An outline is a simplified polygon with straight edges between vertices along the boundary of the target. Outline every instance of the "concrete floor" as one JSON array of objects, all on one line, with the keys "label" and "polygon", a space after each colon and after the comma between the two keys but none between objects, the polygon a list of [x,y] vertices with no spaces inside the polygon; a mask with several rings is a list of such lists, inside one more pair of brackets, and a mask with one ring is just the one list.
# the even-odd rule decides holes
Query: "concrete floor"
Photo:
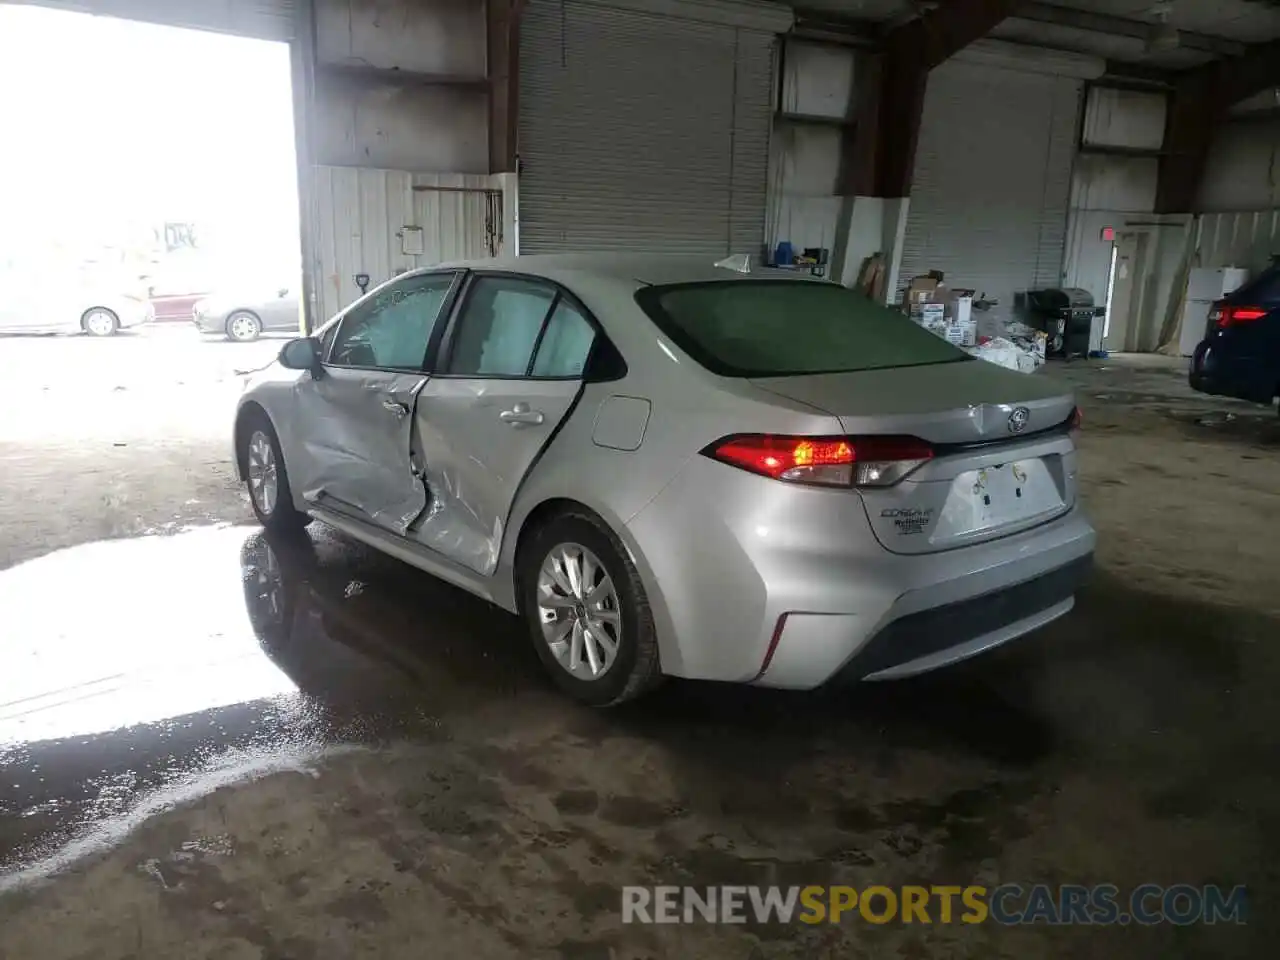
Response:
[{"label": "concrete floor", "polygon": [[[1052,372],[1077,384],[1086,420],[1080,440],[1085,501],[1100,530],[1099,571],[1072,615],[1034,636],[953,670],[917,680],[800,696],[677,682],[625,709],[591,713],[551,692],[517,623],[478,601],[318,529],[306,545],[268,542],[255,528],[227,464],[226,410],[239,384],[230,346],[191,339],[162,341],[174,357],[152,388],[114,381],[128,343],[75,341],[82,383],[61,385],[40,374],[68,342],[0,343],[24,374],[0,385],[0,406],[38,414],[0,422],[0,610],[5,618],[0,702],[0,958],[67,958],[640,957],[1254,957],[1275,943],[1278,870],[1280,537],[1280,419],[1271,411],[1189,395],[1177,363],[1143,358],[1075,364]],[[622,884],[984,883],[1247,883],[1254,908],[1249,925],[1112,929],[973,926],[622,926],[618,912]]]}]

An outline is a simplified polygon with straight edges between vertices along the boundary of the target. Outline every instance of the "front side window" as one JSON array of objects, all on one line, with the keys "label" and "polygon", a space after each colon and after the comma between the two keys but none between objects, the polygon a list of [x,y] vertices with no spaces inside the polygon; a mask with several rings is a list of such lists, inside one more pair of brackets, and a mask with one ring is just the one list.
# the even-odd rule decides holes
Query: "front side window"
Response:
[{"label": "front side window", "polygon": [[859,371],[969,360],[969,355],[892,309],[838,284],[795,280],[724,280],[698,283],[646,287],[635,294],[638,303],[661,330],[694,359],[712,372],[729,377],[759,377]]},{"label": "front side window", "polygon": [[340,366],[418,370],[422,368],[430,336],[455,277],[451,273],[414,276],[390,285],[368,300],[356,305],[340,323],[329,354],[329,364]]},{"label": "front side window", "polygon": [[539,334],[556,298],[556,289],[542,284],[511,277],[483,276],[475,279],[468,292],[458,323],[446,372],[460,376],[493,377],[523,377],[527,375]]}]

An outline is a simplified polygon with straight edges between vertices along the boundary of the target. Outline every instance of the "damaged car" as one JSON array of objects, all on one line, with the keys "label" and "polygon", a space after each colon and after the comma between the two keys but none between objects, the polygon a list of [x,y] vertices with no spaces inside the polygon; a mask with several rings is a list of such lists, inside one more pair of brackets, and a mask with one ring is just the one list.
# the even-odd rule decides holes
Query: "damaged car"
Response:
[{"label": "damaged car", "polygon": [[310,336],[287,342],[276,363],[250,382],[237,408],[233,437],[238,472],[260,522],[277,531],[299,530],[313,518],[521,616],[545,669],[565,692],[590,705],[610,705],[638,696],[667,675],[807,690],[836,679],[887,679],[912,675],[959,661],[1028,633],[1067,613],[1090,564],[1096,536],[1077,501],[1076,409],[1070,393],[1046,378],[1025,376],[973,358],[895,312],[837,284],[740,262],[685,256],[569,254],[460,263],[405,273],[375,288]]}]

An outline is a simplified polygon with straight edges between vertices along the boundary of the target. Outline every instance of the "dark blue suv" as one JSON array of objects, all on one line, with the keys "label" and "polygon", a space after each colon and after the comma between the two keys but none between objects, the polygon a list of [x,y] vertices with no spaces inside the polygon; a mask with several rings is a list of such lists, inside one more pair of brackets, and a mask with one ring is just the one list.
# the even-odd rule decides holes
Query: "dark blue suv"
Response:
[{"label": "dark blue suv", "polygon": [[1280,392],[1280,263],[1273,259],[1272,266],[1233,293],[1214,303],[1209,314],[1209,327],[1206,337],[1197,347],[1192,358],[1189,376],[1190,387],[1199,392],[1269,404]]}]

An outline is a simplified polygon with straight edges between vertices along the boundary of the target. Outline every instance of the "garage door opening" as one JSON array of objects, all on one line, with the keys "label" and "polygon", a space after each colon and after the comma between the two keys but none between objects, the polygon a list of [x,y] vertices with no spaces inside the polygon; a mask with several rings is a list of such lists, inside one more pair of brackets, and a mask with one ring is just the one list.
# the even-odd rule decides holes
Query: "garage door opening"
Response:
[{"label": "garage door opening", "polygon": [[[237,353],[209,348],[198,335],[192,312],[201,307],[201,328],[213,338],[250,342],[274,331],[297,330],[300,257],[289,46],[283,43],[27,6],[0,5],[0,98],[9,134],[0,170],[0,331],[8,334],[77,333],[79,342],[5,342],[7,355],[31,353],[33,375],[50,362],[63,366],[62,375],[106,365],[117,379],[154,382],[181,367],[187,380],[206,378],[273,349],[268,345]],[[110,348],[90,341],[119,338]]]},{"label": "garage door opening", "polygon": [[[27,464],[8,471],[33,497],[73,497],[79,484],[98,512],[76,520],[73,503],[64,522],[83,540],[87,523],[102,537],[157,528],[180,519],[201,519],[202,485],[228,459],[229,408],[247,373],[268,364],[299,325],[301,261],[290,48],[288,43],[0,2],[0,108],[6,124],[5,148],[0,154],[0,392],[0,464]],[[133,507],[159,479],[142,455],[160,445],[169,457],[198,457],[185,472],[189,488],[174,491],[168,517]],[[104,503],[120,508],[118,518],[101,509]]]}]

